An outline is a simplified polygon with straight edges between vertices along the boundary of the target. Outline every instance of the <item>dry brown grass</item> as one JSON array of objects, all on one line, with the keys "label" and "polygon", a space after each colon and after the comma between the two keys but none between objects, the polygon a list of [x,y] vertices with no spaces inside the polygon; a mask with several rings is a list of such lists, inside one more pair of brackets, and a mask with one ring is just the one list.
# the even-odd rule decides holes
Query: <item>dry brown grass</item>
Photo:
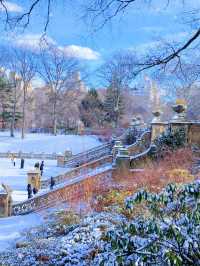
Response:
[{"label": "dry brown grass", "polygon": [[157,161],[149,162],[143,170],[138,172],[128,172],[127,170],[114,175],[114,181],[110,187],[106,186],[100,187],[96,190],[96,200],[92,204],[94,209],[98,211],[104,210],[104,209],[113,204],[116,204],[120,207],[123,203],[125,198],[130,195],[142,188],[154,192],[158,192],[169,183],[179,183],[177,184],[191,182],[195,178],[190,172],[192,165],[192,154],[191,150],[186,148],[171,152],[169,151],[166,153],[164,158]]}]

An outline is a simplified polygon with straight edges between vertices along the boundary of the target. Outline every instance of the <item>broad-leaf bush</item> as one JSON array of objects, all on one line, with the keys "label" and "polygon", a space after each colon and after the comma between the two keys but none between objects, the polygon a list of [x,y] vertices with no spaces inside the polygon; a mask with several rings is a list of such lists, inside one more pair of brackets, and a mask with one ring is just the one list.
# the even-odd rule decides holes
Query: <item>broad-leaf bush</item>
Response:
[{"label": "broad-leaf bush", "polygon": [[186,142],[186,134],[184,129],[176,129],[178,130],[171,131],[169,130],[165,132],[160,136],[155,139],[155,141],[154,141],[159,150],[162,150],[167,148],[170,149],[175,150],[185,146]]},{"label": "broad-leaf bush", "polygon": [[165,189],[161,192],[156,194],[141,190],[132,196],[127,198],[125,203],[127,209],[131,213],[138,204],[145,203],[151,215],[146,218],[141,215],[132,219],[126,224],[122,223],[113,230],[108,231],[103,238],[101,253],[96,257],[96,261],[101,265],[173,265],[177,266],[182,265],[200,265],[200,182],[196,181],[193,183],[180,186],[172,184],[167,185]]}]

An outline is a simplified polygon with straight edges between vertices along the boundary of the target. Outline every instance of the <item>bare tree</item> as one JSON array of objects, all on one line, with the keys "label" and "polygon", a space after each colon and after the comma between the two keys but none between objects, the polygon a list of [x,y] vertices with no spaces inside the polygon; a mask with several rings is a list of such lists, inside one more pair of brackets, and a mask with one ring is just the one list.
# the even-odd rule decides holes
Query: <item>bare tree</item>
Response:
[{"label": "bare tree", "polygon": [[98,72],[101,79],[104,83],[108,89],[107,88],[107,93],[104,105],[108,120],[115,121],[115,127],[119,126],[118,125],[119,119],[123,112],[123,90],[130,88],[131,84],[135,77],[134,70],[135,72],[135,64],[137,63],[137,59],[134,53],[128,52],[119,52],[116,53],[104,63],[101,67]]},{"label": "bare tree", "polygon": [[22,100],[22,119],[21,134],[22,140],[25,136],[26,122],[26,115],[27,95],[28,89],[31,85],[31,81],[32,81],[35,75],[36,71],[36,62],[33,54],[26,50],[20,50],[12,49],[10,52],[9,57],[7,61],[7,63],[11,71],[15,72],[18,76],[21,81],[22,93],[23,93]]},{"label": "bare tree", "polygon": [[72,88],[74,86],[74,82],[73,78],[75,73],[79,70],[79,64],[78,60],[71,56],[66,55],[63,51],[52,45],[48,44],[48,50],[45,44],[41,49],[40,56],[40,66],[38,71],[41,77],[49,88],[50,90],[49,99],[52,103],[52,118],[53,134],[56,135],[57,133],[57,118],[58,113],[59,103],[62,98],[62,93],[68,89]]},{"label": "bare tree", "polygon": [[11,72],[13,73],[10,73],[10,81],[9,81],[12,88],[12,113],[10,127],[10,136],[13,137],[14,137],[14,133],[15,125],[17,117],[17,106],[19,101],[20,95],[21,79],[15,72]]},{"label": "bare tree", "polygon": [[[95,30],[104,27],[104,25],[113,19],[121,14],[125,15],[125,13],[132,9],[136,9],[143,8],[144,4],[149,5],[155,1],[151,0],[90,0],[85,3],[86,14],[83,15],[83,17],[89,16],[92,25],[95,24]],[[170,43],[171,49],[167,49],[167,53],[162,53],[158,56],[153,56],[144,62],[140,63],[140,68],[138,73],[147,69],[150,69],[156,66],[166,66],[170,62],[177,59],[180,63],[180,59],[185,50],[189,50],[200,38],[200,8],[195,9],[189,10],[184,15],[186,22],[195,25],[195,30],[188,39],[181,43],[177,45]],[[23,25],[21,26],[26,27],[29,25],[32,14],[37,9],[43,10],[46,13],[44,27],[44,33],[47,29],[50,21],[50,14],[55,6],[56,0],[31,0],[29,1],[27,9],[23,12],[14,16],[10,16],[8,9],[8,4],[6,0],[0,0],[0,6],[4,9],[6,16],[6,24],[13,26]],[[157,4],[159,4],[163,9],[175,1],[171,0],[163,0],[161,4],[159,0]],[[191,2],[191,0],[178,0],[178,4],[179,3],[183,5],[187,4]],[[70,0],[63,0],[62,3],[67,3],[69,6]],[[77,0],[77,6],[81,3]]]}]

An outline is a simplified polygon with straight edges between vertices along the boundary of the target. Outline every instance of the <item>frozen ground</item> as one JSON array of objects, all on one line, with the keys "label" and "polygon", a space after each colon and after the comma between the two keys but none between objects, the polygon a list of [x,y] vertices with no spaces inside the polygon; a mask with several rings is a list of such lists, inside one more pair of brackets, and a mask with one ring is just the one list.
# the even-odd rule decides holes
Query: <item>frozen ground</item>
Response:
[{"label": "frozen ground", "polygon": [[[24,169],[20,169],[20,161],[18,158],[16,161],[16,166],[14,167],[10,159],[2,159],[1,157],[0,162],[0,184],[3,183],[10,186],[11,187],[13,191],[12,196],[14,201],[21,201],[27,199],[27,193],[26,189],[27,183],[27,171],[33,169],[34,164],[38,161],[37,160],[31,159],[25,159],[25,165]],[[56,166],[57,162],[54,160],[45,160],[45,164],[43,177],[44,179],[61,174],[67,172],[68,169],[59,167]]]},{"label": "frozen ground", "polygon": [[100,145],[99,141],[96,137],[92,136],[67,135],[62,135],[54,136],[46,134],[27,134],[25,139],[23,141],[20,137],[20,133],[16,133],[16,138],[9,138],[9,132],[0,132],[0,152],[5,152],[9,151],[16,152],[20,151],[27,152],[33,152],[38,153],[42,152],[47,153],[56,153],[63,152],[69,148],[72,152],[74,154],[81,152],[94,147]]},{"label": "frozen ground", "polygon": [[24,231],[29,229],[30,227],[34,227],[39,225],[43,223],[43,219],[41,215],[37,214],[33,213],[35,214],[30,214],[22,216],[14,216],[6,218],[0,218],[0,252],[7,249],[13,245],[19,239],[21,239],[22,235],[21,235]]},{"label": "frozen ground", "polygon": [[[38,153],[42,152],[47,153],[56,153],[63,152],[67,149],[72,150],[73,154],[81,152],[94,147],[100,145],[100,143],[96,137],[90,136],[66,135],[61,135],[55,136],[43,134],[27,134],[25,139],[23,140],[20,139],[20,134],[16,134],[16,138],[10,138],[8,132],[0,132],[0,152],[14,151],[33,152]],[[27,199],[27,193],[26,189],[27,183],[27,171],[33,168],[34,164],[38,161],[35,159],[25,159],[25,168],[20,170],[20,160],[16,160],[16,167],[13,166],[10,159],[4,159],[0,159],[0,184],[4,183],[10,186],[13,191],[12,196],[14,201],[21,201]],[[45,165],[43,177],[45,179],[49,177],[58,175],[64,173],[69,169],[65,168],[61,168],[56,166],[56,160],[45,160]]]}]

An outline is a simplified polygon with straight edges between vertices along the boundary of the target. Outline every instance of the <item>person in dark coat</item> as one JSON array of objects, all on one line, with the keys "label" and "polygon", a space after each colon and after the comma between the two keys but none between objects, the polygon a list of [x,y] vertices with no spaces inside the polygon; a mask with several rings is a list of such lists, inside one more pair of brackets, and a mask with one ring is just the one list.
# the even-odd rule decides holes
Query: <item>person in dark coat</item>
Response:
[{"label": "person in dark coat", "polygon": [[32,196],[32,191],[31,184],[28,184],[27,186],[28,198],[29,200]]},{"label": "person in dark coat", "polygon": [[34,186],[33,191],[34,196],[38,191]]},{"label": "person in dark coat", "polygon": [[21,163],[20,168],[23,169],[24,167],[24,162],[25,162],[24,158],[21,158]]},{"label": "person in dark coat", "polygon": [[43,175],[44,165],[44,161],[42,161],[40,165],[41,177]]},{"label": "person in dark coat", "polygon": [[51,177],[50,184],[50,189],[52,190],[55,184],[55,181],[53,177]]}]

